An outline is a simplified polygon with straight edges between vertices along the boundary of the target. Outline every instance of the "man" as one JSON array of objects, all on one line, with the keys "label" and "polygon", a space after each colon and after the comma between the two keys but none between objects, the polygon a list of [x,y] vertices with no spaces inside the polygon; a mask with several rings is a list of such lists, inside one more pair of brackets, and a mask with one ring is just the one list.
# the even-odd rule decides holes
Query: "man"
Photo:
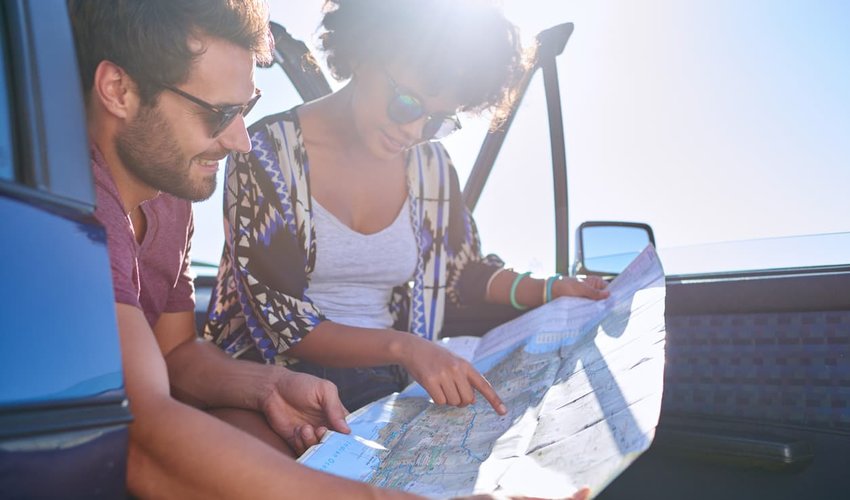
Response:
[{"label": "man", "polygon": [[[97,199],[96,216],[107,230],[126,387],[135,420],[131,426],[127,476],[130,492],[141,497],[193,498],[228,497],[257,498],[367,496],[403,495],[324,475],[301,466],[280,452],[300,451],[316,441],[324,426],[346,433],[345,412],[331,383],[283,369],[234,360],[194,336],[194,290],[188,268],[192,225],[191,201],[208,198],[214,190],[218,161],[232,151],[249,151],[250,145],[242,117],[259,97],[252,78],[255,62],[269,58],[266,6],[259,0],[232,2],[224,0],[118,0],[114,1],[70,0],[69,9],[73,22],[86,99]],[[278,446],[271,447],[197,408],[207,409]]]}]

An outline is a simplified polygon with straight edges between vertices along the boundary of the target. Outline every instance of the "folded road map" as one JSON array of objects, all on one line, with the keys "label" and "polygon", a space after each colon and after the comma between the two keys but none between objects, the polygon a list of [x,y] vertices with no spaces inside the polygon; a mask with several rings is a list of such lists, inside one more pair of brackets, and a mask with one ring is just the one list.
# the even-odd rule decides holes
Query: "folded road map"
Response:
[{"label": "folded road map", "polygon": [[664,320],[665,278],[655,250],[650,245],[609,285],[610,297],[600,302],[565,296],[495,328],[481,338],[457,337],[443,340],[444,346],[469,359],[493,386],[508,408],[508,414],[500,417],[480,394],[473,405],[461,408],[434,404],[418,383],[350,414],[351,435],[328,432],[320,444],[309,449],[298,461],[310,467],[352,479],[432,497],[441,497],[493,492],[549,498],[568,496],[585,485],[596,495],[652,443],[660,412],[663,384],[665,325]]}]

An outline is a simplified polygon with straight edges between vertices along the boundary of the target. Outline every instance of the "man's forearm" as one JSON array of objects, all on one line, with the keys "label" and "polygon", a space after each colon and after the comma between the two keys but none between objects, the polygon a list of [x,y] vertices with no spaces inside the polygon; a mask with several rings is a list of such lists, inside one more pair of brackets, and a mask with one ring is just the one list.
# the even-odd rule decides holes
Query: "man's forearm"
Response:
[{"label": "man's forearm", "polygon": [[[228,407],[261,411],[276,387],[284,386],[289,370],[277,366],[233,359],[208,341],[197,339],[193,337],[178,344],[168,351],[166,359],[172,394],[181,401],[199,408]],[[291,348],[292,355],[322,365],[342,367],[354,367],[402,364],[414,353],[414,345],[419,339],[409,334],[392,330],[356,328],[325,321],[318,326],[303,340]]]},{"label": "man's forearm", "polygon": [[[134,421],[130,426],[130,448],[128,468],[128,484],[131,492],[142,498],[331,498],[353,497],[372,498],[395,493],[375,489],[362,484],[330,476],[304,467],[251,436],[203,412],[175,400],[169,392],[169,381],[161,351],[140,309],[123,304],[116,304],[116,308],[126,388]],[[184,363],[190,368],[182,372],[184,382],[193,376],[203,376],[204,370],[218,369],[218,364],[229,360],[218,350],[196,351],[192,349],[215,349],[215,346],[200,344],[194,346],[186,344],[168,354],[177,354],[172,362],[184,354],[203,363]],[[214,402],[209,389],[198,390],[195,385],[187,384],[195,399]],[[211,381],[209,385],[215,387],[218,381]]]},{"label": "man's forearm", "polygon": [[233,359],[209,342],[202,340],[190,340],[173,349],[166,358],[172,394],[178,399],[199,408],[222,407],[240,408],[261,411],[263,404],[274,390],[279,381],[287,376],[288,371],[283,368]]},{"label": "man's forearm", "polygon": [[377,489],[362,483],[345,480],[309,469],[284,456],[252,437],[210,416],[167,397],[133,400],[133,411],[137,420],[130,426],[131,434],[128,470],[128,483],[131,493],[144,498],[325,498],[378,498],[385,497],[414,498],[398,492]]}]

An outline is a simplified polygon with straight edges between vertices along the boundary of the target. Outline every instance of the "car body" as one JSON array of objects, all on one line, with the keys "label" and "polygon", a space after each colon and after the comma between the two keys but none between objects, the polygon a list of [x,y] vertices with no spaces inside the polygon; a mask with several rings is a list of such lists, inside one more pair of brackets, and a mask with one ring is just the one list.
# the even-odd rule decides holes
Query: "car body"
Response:
[{"label": "car body", "polygon": [[3,61],[2,130],[3,174],[0,183],[0,231],[4,235],[0,253],[0,316],[2,320],[0,359],[0,495],[4,498],[60,497],[71,498],[114,498],[124,496],[129,422],[131,417],[124,389],[105,232],[93,217],[94,193],[85,129],[85,116],[70,25],[64,0],[11,0],[0,3],[0,44]]}]

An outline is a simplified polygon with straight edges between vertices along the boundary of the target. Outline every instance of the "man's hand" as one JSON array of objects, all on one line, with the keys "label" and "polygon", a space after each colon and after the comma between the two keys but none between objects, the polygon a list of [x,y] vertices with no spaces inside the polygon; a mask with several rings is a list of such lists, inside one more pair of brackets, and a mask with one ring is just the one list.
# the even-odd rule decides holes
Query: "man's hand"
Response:
[{"label": "man's hand", "polygon": [[348,412],[341,403],[336,386],[330,382],[310,375],[279,368],[276,372],[273,388],[262,403],[262,410],[273,430],[284,439],[289,446],[299,455],[311,446],[317,443],[328,429],[347,434],[351,431],[345,420]]},{"label": "man's hand", "polygon": [[438,345],[410,334],[405,338],[406,344],[402,363],[410,374],[428,393],[436,404],[445,404],[463,407],[475,402],[475,390],[482,394],[499,415],[504,415],[508,410],[490,384],[470,363]]}]

